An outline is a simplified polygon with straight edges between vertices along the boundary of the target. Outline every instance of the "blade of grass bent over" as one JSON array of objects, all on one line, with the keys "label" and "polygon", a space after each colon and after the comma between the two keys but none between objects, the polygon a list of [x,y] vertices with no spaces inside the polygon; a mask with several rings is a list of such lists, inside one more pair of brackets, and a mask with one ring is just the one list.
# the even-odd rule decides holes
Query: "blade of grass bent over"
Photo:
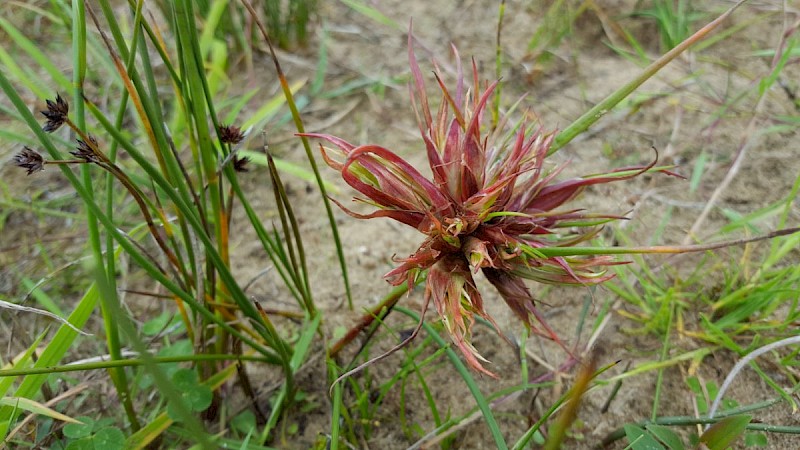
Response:
[{"label": "blade of grass bent over", "polygon": [[11,397],[2,397],[0,400],[0,405],[6,406],[10,406],[30,412],[34,414],[38,414],[42,415],[66,422],[75,423],[80,423],[78,420],[60,413],[40,403],[27,398]]},{"label": "blade of grass bent over", "polygon": [[[38,357],[34,367],[49,367],[57,364],[70,348],[78,333],[68,326],[62,325],[42,353]],[[98,302],[99,298],[97,287],[93,284],[87,291],[74,310],[67,319],[73,326],[82,327],[90,316]],[[48,378],[48,374],[25,376],[13,396],[24,398],[33,398]],[[0,406],[0,423],[11,420],[18,410],[10,405]]]}]

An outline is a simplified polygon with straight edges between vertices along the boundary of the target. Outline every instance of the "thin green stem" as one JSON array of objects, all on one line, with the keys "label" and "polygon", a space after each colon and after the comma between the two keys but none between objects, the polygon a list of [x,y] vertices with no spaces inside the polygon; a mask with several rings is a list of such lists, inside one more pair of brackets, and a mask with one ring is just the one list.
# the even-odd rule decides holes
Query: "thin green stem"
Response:
[{"label": "thin green stem", "polygon": [[[333,393],[331,401],[332,402],[331,425],[331,433],[330,450],[338,450],[339,446],[340,426],[343,402],[343,388],[341,383],[335,382],[332,387]],[[328,363],[329,380],[338,380],[340,374],[334,362],[329,358]]]},{"label": "thin green stem", "polygon": [[[0,378],[7,377],[43,374],[63,373],[94,370],[110,369],[126,367],[136,367],[146,364],[145,360],[141,358],[124,358],[112,360],[77,364],[70,364],[61,366],[0,370]],[[155,364],[164,364],[186,362],[215,361],[246,361],[267,362],[273,364],[277,361],[261,356],[250,356],[231,354],[194,354],[190,355],[163,357],[153,356],[152,359]]]},{"label": "thin green stem", "polygon": [[[423,326],[428,334],[433,338],[440,347],[445,348],[449,360],[466,384],[480,410],[487,425],[497,448],[502,450],[508,448],[501,431],[489,404],[472,376],[471,372],[461,360],[458,355],[430,324],[423,322]],[[395,310],[409,317],[413,320],[419,322],[420,318],[418,314],[402,307],[395,306]]]},{"label": "thin green stem", "polygon": [[[123,385],[126,391],[122,401],[133,432],[138,431],[141,427],[132,407],[130,391],[124,370],[112,369],[109,373],[121,373],[119,383]],[[108,171],[105,178],[106,188],[106,213],[112,221],[115,213],[115,193],[113,184],[114,176]],[[117,328],[114,324],[107,307],[103,306],[103,313],[104,329],[111,330],[107,336],[110,344],[112,333],[119,348]],[[115,120],[116,127],[121,127],[129,97],[126,91],[123,90]],[[116,274],[116,252],[108,251],[106,255],[105,264],[107,274]],[[116,159],[117,143],[113,140],[109,152],[109,161],[113,164]],[[111,234],[106,234],[105,241],[106,248],[113,249],[114,243]],[[110,350],[113,361],[123,361],[120,350],[114,352]],[[110,276],[109,282],[116,293],[117,290],[115,276]],[[134,43],[139,35],[135,32],[134,37]],[[83,103],[81,99],[80,104],[83,109]],[[129,58],[129,68],[132,63]],[[115,387],[119,387],[115,380]],[[113,346],[109,344],[109,349]]]},{"label": "thin green stem", "polygon": [[[717,423],[724,419],[741,413],[747,411],[761,409],[776,403],[779,401],[768,401],[762,402],[751,407],[727,411],[724,415],[719,415],[713,418],[703,417],[685,416],[665,417],[659,418],[654,421],[642,421],[633,424],[642,427],[651,424],[667,426],[690,426],[712,424]],[[750,423],[744,428],[751,431],[759,431],[792,434],[800,434],[800,427],[794,426],[784,426],[759,423]],[[608,434],[602,441],[600,446],[604,448],[609,446],[614,442],[625,437],[626,433],[624,428],[620,428]]]},{"label": "thin green stem", "polygon": [[709,251],[733,246],[737,246],[759,241],[771,239],[776,237],[789,235],[800,232],[800,227],[778,230],[762,235],[751,238],[697,245],[654,246],[636,247],[545,247],[533,249],[532,252],[542,257],[588,256],[595,255],[619,255],[642,254],[674,254]]},{"label": "thin green stem", "polygon": [[[324,182],[319,171],[315,158],[310,146],[309,139],[301,135],[301,141],[322,197],[336,249],[349,306],[352,310],[352,295],[344,252],[333,211]],[[301,134],[305,132],[304,125],[293,96],[292,91],[284,75],[268,34],[261,21],[258,14],[248,0],[241,0],[253,18],[270,50],[271,56],[284,94],[298,133]]]},{"label": "thin green stem", "polygon": [[725,21],[737,8],[747,1],[741,0],[724,13],[645,68],[640,75],[611,94],[599,103],[590,109],[558,134],[549,150],[548,155],[555,153],[577,136],[585,131],[593,124],[609,112],[618,104],[642,84],[658,72],[668,63],[694,44],[703,39],[712,31]]},{"label": "thin green stem", "polygon": [[[110,303],[119,301],[116,289],[116,282],[113,267],[106,266],[102,249],[100,233],[97,219],[91,211],[87,209],[87,226],[94,262],[98,272],[102,274],[111,287],[112,297],[101,296],[101,311],[105,325],[107,346],[112,360],[121,359],[121,346],[118,331],[109,314]],[[84,0],[72,0],[73,75],[75,127],[81,132],[86,129],[85,110],[83,103],[84,94],[83,87],[87,67],[86,52],[86,17]],[[129,384],[124,370],[114,368],[109,371],[109,375],[115,387],[133,431],[139,430],[140,426],[133,404],[130,393]],[[81,171],[83,183],[90,198],[94,201],[94,190],[90,167],[81,165]]]},{"label": "thin green stem", "polygon": [[[669,312],[666,329],[663,340],[662,349],[659,360],[661,363],[667,359],[669,351],[669,340],[671,328],[675,311],[675,303],[672,302],[673,296],[669,294],[664,301],[670,302],[668,304]],[[651,420],[655,420],[657,417],[658,407],[661,396],[665,367],[661,367],[658,371],[656,380],[655,391],[651,415]]]}]

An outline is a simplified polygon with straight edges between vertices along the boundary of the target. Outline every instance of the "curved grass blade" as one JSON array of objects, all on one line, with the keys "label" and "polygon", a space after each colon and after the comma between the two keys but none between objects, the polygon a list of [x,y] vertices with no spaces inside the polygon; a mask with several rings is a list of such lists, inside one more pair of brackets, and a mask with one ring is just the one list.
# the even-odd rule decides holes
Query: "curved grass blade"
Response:
[{"label": "curved grass blade", "polygon": [[2,397],[0,400],[0,405],[9,406],[36,414],[42,415],[65,422],[72,423],[80,423],[79,421],[56,411],[40,403],[27,398],[13,397]]}]

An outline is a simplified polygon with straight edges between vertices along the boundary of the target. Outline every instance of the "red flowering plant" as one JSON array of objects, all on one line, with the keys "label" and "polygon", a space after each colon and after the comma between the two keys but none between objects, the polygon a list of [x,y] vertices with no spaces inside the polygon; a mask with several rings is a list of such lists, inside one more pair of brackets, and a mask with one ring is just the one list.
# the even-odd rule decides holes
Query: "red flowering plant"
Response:
[{"label": "red flowering plant", "polygon": [[398,266],[384,276],[391,284],[414,283],[423,271],[427,271],[425,302],[432,300],[453,341],[473,368],[493,376],[480,362],[485,361],[470,342],[470,330],[476,314],[495,324],[484,308],[482,297],[472,275],[479,271],[493,284],[513,312],[530,327],[532,314],[552,339],[559,339],[542,319],[524,279],[553,284],[593,285],[613,277],[606,269],[609,265],[618,264],[609,254],[593,254],[582,256],[547,256],[546,249],[574,246],[596,235],[602,224],[622,217],[588,212],[566,205],[588,186],[629,179],[648,171],[668,171],[651,165],[616,170],[609,173],[556,181],[564,166],[548,170],[544,166],[555,132],[546,132],[524,120],[513,122],[507,114],[493,128],[486,105],[498,86],[496,81],[481,91],[476,64],[472,63],[473,81],[471,90],[466,88],[462,68],[458,62],[455,92],[445,85],[438,67],[433,71],[443,97],[435,116],[431,111],[422,75],[409,40],[409,59],[413,81],[410,85],[412,103],[426,150],[433,179],[428,179],[409,163],[387,148],[377,145],[356,146],[335,136],[309,133],[304,136],[321,138],[333,144],[333,148],[321,147],[326,164],[341,172],[344,181],[366,197],[355,199],[376,207],[377,211],[367,214],[357,213],[336,202],[349,215],[362,219],[388,217],[415,228],[426,236],[417,251],[407,257],[397,259]]}]

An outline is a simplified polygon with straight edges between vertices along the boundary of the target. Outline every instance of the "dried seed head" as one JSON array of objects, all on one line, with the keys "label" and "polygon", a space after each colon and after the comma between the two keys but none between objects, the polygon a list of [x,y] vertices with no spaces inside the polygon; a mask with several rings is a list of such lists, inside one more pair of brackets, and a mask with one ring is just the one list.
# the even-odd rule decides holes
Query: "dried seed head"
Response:
[{"label": "dried seed head", "polygon": [[233,125],[226,125],[220,127],[219,131],[219,135],[220,139],[223,143],[228,143],[233,145],[237,144],[243,140],[245,136],[241,129]]},{"label": "dried seed head", "polygon": [[43,170],[44,164],[44,158],[37,152],[29,147],[25,146],[21,152],[14,156],[13,160],[15,165],[22,168],[27,169],[28,176],[34,172]]},{"label": "dried seed head", "polygon": [[235,171],[240,172],[248,172],[249,170],[247,164],[252,160],[246,156],[242,157],[234,156],[232,162]]},{"label": "dried seed head", "polygon": [[49,100],[46,101],[48,110],[40,112],[48,119],[43,128],[43,131],[50,133],[61,127],[68,117],[69,107],[68,103],[58,94],[55,101]]},{"label": "dried seed head", "polygon": [[77,139],[78,146],[75,151],[69,152],[74,156],[87,162],[88,163],[94,163],[99,162],[99,158],[98,158],[95,150],[98,145],[97,141],[92,135],[88,135],[89,144],[81,139]]}]

